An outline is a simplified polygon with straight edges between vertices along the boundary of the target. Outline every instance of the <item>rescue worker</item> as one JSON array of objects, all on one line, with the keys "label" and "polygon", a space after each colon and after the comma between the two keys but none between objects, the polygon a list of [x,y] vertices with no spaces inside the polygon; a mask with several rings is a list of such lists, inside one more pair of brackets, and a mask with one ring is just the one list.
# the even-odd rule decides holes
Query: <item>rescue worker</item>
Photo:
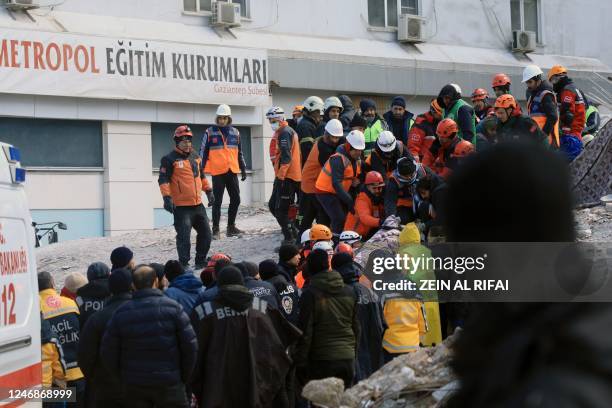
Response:
[{"label": "rescue worker", "polygon": [[242,152],[241,139],[238,129],[232,126],[231,110],[228,105],[222,104],[217,107],[215,125],[208,128],[203,136],[200,154],[204,171],[212,175],[212,186],[214,195],[212,215],[213,221],[213,228],[212,233],[214,239],[220,239],[219,227],[222,201],[225,189],[227,189],[230,199],[228,211],[227,236],[237,236],[243,232],[236,227],[235,222],[240,202],[240,191],[237,174],[241,172],[241,181],[245,181],[247,177],[246,170],[246,164]]},{"label": "rescue worker", "polygon": [[488,116],[494,114],[494,108],[489,103],[488,97],[489,97],[488,93],[485,89],[481,88],[476,88],[471,95],[471,99],[475,114],[477,123],[478,123]]},{"label": "rescue worker", "polygon": [[384,219],[384,196],[383,192],[385,184],[383,177],[378,171],[369,171],[366,175],[364,183],[360,191],[355,200],[355,212],[347,214],[344,230],[349,230],[354,231],[359,234],[367,240],[379,227]]},{"label": "rescue worker", "polygon": [[87,275],[88,283],[82,287],[77,292],[77,296],[75,300],[79,308],[79,322],[81,327],[84,327],[87,320],[92,314],[103,309],[106,300],[111,294],[109,288],[109,282],[110,270],[108,266],[102,262],[95,262],[90,264],[87,270]]},{"label": "rescue worker", "polygon": [[[511,94],[510,89],[511,81],[510,77],[503,73],[499,73],[494,76],[492,80],[492,88],[495,94],[495,98],[507,94]],[[519,104],[517,102],[517,107],[516,109],[517,113],[522,114],[522,110]]]},{"label": "rescue worker", "polygon": [[276,219],[281,228],[285,243],[294,242],[297,237],[289,217],[289,210],[294,201],[295,196],[299,193],[301,177],[301,156],[298,135],[285,121],[284,110],[280,107],[276,106],[269,109],[266,116],[274,132],[271,143],[270,151],[277,151],[271,155],[275,176],[272,194],[269,201],[269,209]]},{"label": "rescue worker", "polygon": [[534,142],[547,145],[547,140],[546,136],[537,124],[533,119],[516,113],[516,101],[512,95],[507,94],[499,97],[495,103],[495,113],[498,119],[496,131],[497,142],[522,141]]},{"label": "rescue worker", "polygon": [[393,133],[389,131],[382,131],[376,142],[376,144],[370,155],[365,159],[364,166],[364,173],[368,171],[375,171],[381,174],[384,180],[386,181],[396,168],[397,162],[401,157],[411,157],[410,153],[403,143],[402,141],[396,139]]},{"label": "rescue worker", "polygon": [[428,166],[432,165],[434,160],[430,150],[432,144],[436,138],[436,129],[437,125],[442,118],[443,111],[435,98],[431,101],[429,111],[417,116],[414,124],[410,130],[408,144],[408,148],[415,161],[421,162]]},{"label": "rescue worker", "polygon": [[300,144],[302,167],[308,157],[317,136],[317,130],[321,120],[321,116],[324,109],[324,102],[319,96],[310,96],[304,101],[303,106],[304,106],[301,120],[295,129],[298,135]]},{"label": "rescue worker", "polygon": [[297,125],[300,121],[302,117],[303,106],[301,105],[297,105],[293,107],[292,118],[288,119],[287,121],[289,125],[292,129],[296,130],[297,126]]},{"label": "rescue worker", "polygon": [[43,318],[41,313],[41,355],[42,381],[41,385],[45,388],[51,388],[55,382],[63,381],[66,369],[64,360],[63,351],[60,343],[49,322]]},{"label": "rescue worker", "polygon": [[537,65],[528,65],[523,72],[523,82],[527,87],[527,104],[528,116],[532,118],[543,131],[548,138],[548,143],[551,148],[556,149],[560,148],[560,143],[558,129],[558,119],[559,119],[556,100],[551,83],[542,78],[543,72]]},{"label": "rescue worker", "polygon": [[413,161],[412,158],[401,158],[397,164],[397,168],[388,180],[386,184],[384,196],[384,212],[386,218],[391,215],[395,215],[400,218],[402,225],[414,220],[413,202],[412,198],[415,193],[415,187],[419,180],[424,177],[435,177],[432,171],[421,164]]},{"label": "rescue worker", "polygon": [[54,280],[49,272],[40,272],[38,275],[38,283],[40,303],[40,311],[44,320],[48,321],[60,344],[63,351],[63,355],[65,366],[65,374],[64,379],[68,387],[75,387],[75,393],[77,402],[76,406],[81,407],[85,407],[85,381],[84,376],[78,365],[77,352],[78,354],[80,328],[79,319],[79,310],[75,302],[71,299],[59,296],[55,290]]},{"label": "rescue worker", "polygon": [[188,266],[190,258],[191,240],[191,228],[195,229],[197,233],[195,262],[196,270],[206,265],[206,257],[210,247],[211,239],[211,233],[208,218],[201,199],[201,191],[205,192],[210,206],[215,203],[215,197],[205,177],[202,159],[192,149],[192,130],[186,125],[181,125],[175,130],[174,139],[176,146],[174,150],[161,159],[160,171],[158,181],[164,202],[164,209],[174,215],[174,227],[177,233],[176,238],[178,257],[183,266]]},{"label": "rescue worker", "polygon": [[560,139],[560,149],[565,152],[570,162],[574,160],[580,153],[583,147],[582,142],[582,135],[586,122],[586,107],[582,92],[577,89],[571,78],[568,77],[566,68],[560,65],[555,65],[548,71],[548,80],[552,83],[554,92],[556,94],[559,107]]},{"label": "rescue worker", "polygon": [[586,118],[586,122],[585,127],[582,133],[582,136],[588,135],[596,135],[599,129],[601,120],[599,112],[597,107],[594,102],[585,100],[588,106],[585,114]]},{"label": "rescue worker", "polygon": [[335,154],[330,157],[323,167],[315,184],[317,199],[331,220],[331,230],[337,236],[342,232],[347,212],[354,213],[354,201],[349,190],[358,186],[361,172],[361,157],[366,146],[363,133],[356,131],[351,131],[346,138],[346,143],[339,146]]},{"label": "rescue worker", "polygon": [[445,179],[447,179],[455,168],[459,165],[461,159],[474,152],[474,146],[469,142],[461,139],[457,136],[459,131],[456,123],[451,119],[444,119],[439,123],[436,131],[438,138],[432,147],[432,152],[435,158],[432,170],[438,175]]},{"label": "rescue worker", "polygon": [[347,95],[341,95],[338,97],[342,104],[343,110],[340,116],[340,120],[346,133],[347,133],[351,130],[349,126],[357,112],[350,97]]},{"label": "rescue worker", "polygon": [[343,109],[343,105],[338,97],[333,96],[325,99],[324,104],[324,111],[322,119],[318,126],[317,131],[317,137],[322,136],[324,133],[327,122],[332,119],[336,119],[340,120],[341,114]]},{"label": "rescue worker", "polygon": [[381,132],[388,129],[388,125],[382,117],[378,115],[376,105],[374,101],[370,99],[363,99],[360,103],[361,115],[366,122],[366,127],[363,132],[365,140],[366,147],[364,151],[364,156],[367,157],[373,148],[378,137]]},{"label": "rescue worker", "polygon": [[332,231],[326,225],[320,224],[314,224],[310,230],[308,244],[302,248],[301,255],[301,261],[302,261],[298,267],[299,272],[295,275],[295,284],[301,289],[307,284],[309,277],[305,261],[315,245],[319,242],[332,242],[333,236]]},{"label": "rescue worker", "polygon": [[406,146],[408,143],[408,138],[409,132],[414,123],[414,114],[410,112],[406,109],[406,102],[404,97],[400,96],[397,96],[392,99],[391,105],[391,109],[383,115],[383,118],[392,132],[392,134]]},{"label": "rescue worker", "polygon": [[456,84],[448,84],[442,88],[437,98],[438,103],[443,110],[443,118],[447,118],[453,120],[456,124],[458,129],[457,136],[462,139],[475,144],[476,140],[476,117],[473,108],[461,98],[461,88]]},{"label": "rescue worker", "polygon": [[315,218],[318,222],[316,223],[330,225],[330,220],[315,196],[316,191],[315,184],[321,170],[327,161],[335,152],[341,140],[344,136],[342,124],[337,120],[332,119],[328,122],[323,136],[317,139],[302,169],[300,208],[299,212],[301,217],[299,232],[300,236],[308,229],[310,229]]}]

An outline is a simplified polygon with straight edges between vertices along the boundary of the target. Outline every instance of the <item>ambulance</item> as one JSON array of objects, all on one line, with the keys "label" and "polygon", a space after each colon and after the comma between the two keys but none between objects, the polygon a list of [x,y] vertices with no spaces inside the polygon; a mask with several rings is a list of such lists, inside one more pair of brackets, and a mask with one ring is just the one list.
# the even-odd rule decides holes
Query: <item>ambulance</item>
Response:
[{"label": "ambulance", "polygon": [[41,387],[42,370],[41,365],[41,336],[38,287],[35,253],[35,237],[30,213],[23,184],[25,180],[25,169],[21,168],[19,149],[0,141],[0,402],[0,407],[41,407],[42,403],[19,399],[9,400],[10,394],[17,395],[14,390],[24,390]]}]

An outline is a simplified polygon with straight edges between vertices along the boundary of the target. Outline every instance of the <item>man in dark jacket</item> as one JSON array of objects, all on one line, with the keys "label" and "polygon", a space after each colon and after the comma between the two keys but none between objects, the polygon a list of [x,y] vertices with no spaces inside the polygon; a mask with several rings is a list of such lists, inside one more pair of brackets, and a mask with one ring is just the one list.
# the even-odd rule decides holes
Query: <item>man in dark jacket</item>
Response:
[{"label": "man in dark jacket", "polygon": [[340,116],[340,120],[346,133],[350,132],[350,124],[354,117],[357,112],[350,97],[346,95],[341,95],[337,98],[339,98],[343,106],[342,112]]},{"label": "man in dark jacket", "polygon": [[496,130],[497,142],[509,142],[513,141],[530,142],[544,145],[548,145],[546,136],[535,121],[532,118],[524,116],[516,111],[516,101],[512,95],[507,94],[499,97],[495,103],[495,113],[498,119]]},{"label": "man in dark jacket", "polygon": [[255,407],[288,406],[288,397],[285,391],[285,379],[292,363],[286,353],[287,348],[301,333],[283,318],[277,310],[268,308],[265,301],[252,295],[244,285],[242,274],[236,267],[226,266],[218,276],[219,293],[213,301],[203,303],[194,309],[194,313],[197,317],[199,354],[194,381],[194,389],[201,407]]},{"label": "man in dark jacket", "polygon": [[397,167],[397,161],[403,157],[408,157],[412,158],[409,151],[404,143],[400,141],[389,131],[382,131],[378,138],[375,147],[372,151],[371,155],[365,159],[363,173],[366,174],[370,171],[376,171],[381,174],[386,183],[386,181]]},{"label": "man in dark jacket", "polygon": [[446,84],[441,90],[437,99],[438,104],[443,110],[443,118],[449,118],[455,121],[459,129],[457,134],[461,139],[466,140],[476,145],[476,117],[473,108],[461,98],[461,88],[456,84]]},{"label": "man in dark jacket", "polygon": [[197,341],[188,317],[178,303],[164,295],[157,287],[157,278],[154,270],[147,266],[141,266],[133,273],[133,283],[136,290],[133,294],[133,298],[116,311],[108,324],[102,343],[100,354],[105,356],[104,362],[109,371],[119,376],[119,380],[124,386],[126,398],[129,406],[142,406],[187,407],[185,384],[190,381],[197,355]]},{"label": "man in dark jacket", "polygon": [[310,284],[304,291],[300,300],[299,327],[304,333],[295,350],[295,360],[297,368],[298,377],[303,385],[310,380],[332,377],[341,378],[347,388],[352,384],[354,373],[354,362],[356,355],[357,340],[360,336],[357,318],[357,298],[352,288],[344,284],[342,277],[337,271],[330,270],[327,252],[316,248],[309,255],[307,261],[310,277]]},{"label": "man in dark jacket", "polygon": [[368,377],[382,366],[383,362],[382,341],[384,331],[383,322],[383,315],[382,308],[377,295],[370,289],[359,283],[359,278],[361,274],[360,267],[354,262],[351,254],[347,253],[336,253],[332,259],[332,268],[340,273],[345,284],[349,285],[353,290],[357,298],[357,313],[360,329],[360,337],[358,342],[356,372],[355,373],[355,383]]},{"label": "man in dark jacket", "polygon": [[539,67],[534,65],[528,65],[523,72],[523,81],[526,85],[527,110],[528,116],[535,120],[544,133],[548,138],[548,142],[552,149],[559,149],[559,134],[558,123],[559,117],[557,103],[552,84],[542,77],[543,73]]},{"label": "man in dark jacket", "polygon": [[393,98],[391,105],[391,109],[384,114],[383,117],[396,139],[401,141],[406,147],[408,144],[408,137],[409,131],[414,122],[414,114],[410,112],[406,109],[406,102],[404,97],[400,96],[397,96]]},{"label": "man in dark jacket", "polygon": [[102,357],[100,353],[100,345],[108,323],[117,309],[131,299],[132,276],[129,270],[121,268],[113,271],[108,280],[110,291],[112,295],[107,301],[103,310],[93,314],[81,331],[78,352],[78,359],[79,365],[87,381],[87,393],[95,402],[95,406],[99,408],[110,407],[128,407],[123,394],[122,387],[116,372],[110,372],[102,362]]},{"label": "man in dark jacket", "polygon": [[77,296],[75,300],[79,308],[79,319],[80,327],[84,327],[85,323],[92,314],[103,309],[105,300],[110,296],[109,285],[109,280],[110,270],[107,265],[101,262],[95,262],[88,266],[87,275],[88,283],[77,290]]},{"label": "man in dark jacket", "polygon": [[255,277],[243,262],[233,265],[239,269],[243,277],[244,285],[254,297],[256,297],[265,300],[270,307],[277,309],[279,308],[279,295],[274,286],[270,283]]},{"label": "man in dark jacket", "polygon": [[316,96],[311,96],[304,101],[304,105],[302,119],[297,125],[295,130],[298,135],[300,144],[301,160],[301,165],[303,166],[311,150],[317,136],[317,129],[321,121],[321,117],[324,110],[324,103],[322,99]]},{"label": "man in dark jacket", "polygon": [[186,271],[179,261],[171,260],[164,265],[165,276],[169,282],[169,288],[163,293],[180,304],[187,315],[189,316],[197,300],[204,292],[204,288],[201,280],[195,277],[191,271]]}]

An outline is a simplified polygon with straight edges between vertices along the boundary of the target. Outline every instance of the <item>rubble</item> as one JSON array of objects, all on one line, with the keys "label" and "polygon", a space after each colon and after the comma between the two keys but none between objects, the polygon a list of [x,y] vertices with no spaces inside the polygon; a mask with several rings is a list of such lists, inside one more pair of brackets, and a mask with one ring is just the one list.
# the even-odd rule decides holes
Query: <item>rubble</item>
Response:
[{"label": "rubble", "polygon": [[340,407],[342,394],[344,390],[344,381],[338,378],[333,377],[325,379],[311,381],[302,389],[302,396],[319,406],[331,408],[336,408]]}]

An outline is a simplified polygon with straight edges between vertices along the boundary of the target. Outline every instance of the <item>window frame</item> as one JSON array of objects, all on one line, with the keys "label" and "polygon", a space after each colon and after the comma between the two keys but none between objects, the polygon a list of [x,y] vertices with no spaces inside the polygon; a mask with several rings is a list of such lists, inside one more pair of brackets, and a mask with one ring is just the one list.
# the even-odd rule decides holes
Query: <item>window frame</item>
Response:
[{"label": "window frame", "polygon": [[[369,7],[367,11],[368,17],[368,29],[371,31],[379,31],[392,32],[397,31],[398,27],[394,26],[388,24],[388,0],[383,0],[384,8],[384,26],[374,26],[369,23]],[[412,15],[421,16],[422,4],[422,0],[415,0],[417,9],[417,13]],[[401,14],[402,6],[401,4],[402,0],[396,0],[396,3],[398,20],[399,22],[399,15]]]},{"label": "window frame", "polygon": [[[183,9],[182,13],[186,15],[201,16],[211,16],[213,11],[203,10],[199,10],[200,6],[200,0],[196,0],[196,7],[197,11],[185,10],[185,4],[183,0]],[[241,13],[241,20],[251,21],[251,0],[244,0],[246,5],[246,11],[244,17]],[[223,1],[230,3],[235,3],[239,4],[239,1],[227,0]],[[217,0],[211,0],[211,9],[212,7],[212,2]]]},{"label": "window frame", "polygon": [[[536,4],[536,11],[537,15],[536,21],[537,25],[536,30],[536,43],[539,47],[544,45],[543,32],[542,28],[543,26],[542,7],[541,0],[535,0]],[[519,4],[519,10],[520,30],[525,32],[525,13],[524,4],[525,0],[517,0]],[[512,1],[509,2],[512,8]]]}]

